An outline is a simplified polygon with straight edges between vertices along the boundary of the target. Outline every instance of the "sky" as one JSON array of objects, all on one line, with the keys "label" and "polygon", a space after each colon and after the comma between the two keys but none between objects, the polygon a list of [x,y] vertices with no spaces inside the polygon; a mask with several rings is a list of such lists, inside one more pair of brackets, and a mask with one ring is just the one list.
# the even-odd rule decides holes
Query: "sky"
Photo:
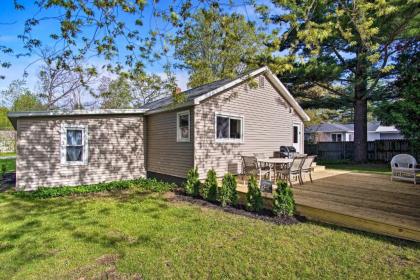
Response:
[{"label": "sky", "polygon": [[[25,70],[28,74],[26,80],[28,88],[32,90],[37,90],[37,73],[41,64],[37,60],[38,56],[34,54],[17,58],[16,54],[26,52],[21,41],[17,36],[23,33],[25,20],[37,15],[38,9],[31,0],[23,0],[17,1],[25,6],[25,10],[15,10],[13,0],[0,0],[0,45],[4,45],[13,49],[14,55],[7,55],[0,53],[0,61],[5,60],[11,62],[12,66],[6,70],[0,68],[0,73],[7,77],[3,80],[0,79],[0,91],[8,87],[11,81],[21,78]],[[45,20],[32,31],[38,38],[42,40],[42,46],[52,48],[56,42],[48,36],[58,30],[59,26],[55,20]],[[149,30],[157,28],[165,32],[173,32],[174,30],[168,29],[167,24],[153,17],[151,4],[147,4],[142,14],[145,25],[140,28],[140,33],[145,35]],[[244,4],[246,0],[239,1],[234,7],[230,7],[229,11],[242,14],[250,20],[256,20],[257,16],[252,6]],[[162,66],[168,59],[171,63],[176,62],[170,54],[169,56],[153,64],[148,63],[145,68],[146,72],[164,76]],[[187,71],[177,70],[175,72],[178,86],[183,90],[187,89],[188,75]],[[86,62],[96,66],[101,66],[106,63],[105,59],[98,57],[92,57]],[[166,9],[173,0],[160,0],[158,9]],[[59,14],[61,10],[50,10],[46,13],[40,14],[44,17],[50,17]],[[133,18],[127,16],[124,20],[128,26],[139,28],[132,24]],[[108,76],[113,76],[103,70],[101,74]],[[91,31],[87,29],[82,31],[88,33]],[[119,56],[123,57],[124,53],[122,51]],[[264,0],[268,4],[272,2]],[[122,44],[124,42],[117,42]]]}]

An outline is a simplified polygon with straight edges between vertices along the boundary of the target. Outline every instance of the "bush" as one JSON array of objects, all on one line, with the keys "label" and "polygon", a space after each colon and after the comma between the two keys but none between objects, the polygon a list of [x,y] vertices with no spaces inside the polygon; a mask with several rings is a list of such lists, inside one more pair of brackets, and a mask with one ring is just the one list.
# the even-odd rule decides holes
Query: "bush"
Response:
[{"label": "bush", "polygon": [[230,173],[226,173],[228,174],[225,174],[222,182],[222,186],[220,190],[219,198],[220,204],[224,207],[229,204],[236,206],[238,199],[237,189],[236,191],[237,185],[236,178]]},{"label": "bush", "polygon": [[287,182],[283,181],[278,181],[277,184],[277,188],[274,195],[273,199],[273,212],[278,215],[284,215],[291,216],[294,214],[295,208],[295,203],[292,190],[291,189],[287,184]]},{"label": "bush", "polygon": [[86,185],[72,186],[43,187],[41,187],[34,191],[18,191],[13,193],[19,197],[32,198],[46,198],[64,196],[76,194],[91,193],[105,191],[119,190],[131,188],[139,188],[143,190],[151,191],[156,192],[164,192],[169,191],[175,188],[175,185],[168,183],[159,181],[155,179],[150,179],[141,178],[137,179],[129,180],[124,180],[102,183]]},{"label": "bush", "polygon": [[259,189],[257,181],[255,177],[256,176],[251,176],[248,181],[248,191],[246,197],[247,200],[246,205],[247,210],[251,211],[258,212],[263,208],[263,201],[260,189]]},{"label": "bush", "polygon": [[197,167],[196,167],[189,170],[187,176],[187,180],[184,186],[186,194],[192,196],[197,197],[199,196],[200,186],[201,182],[200,184],[199,178],[198,171]]},{"label": "bush", "polygon": [[217,201],[217,194],[218,190],[217,177],[216,172],[212,169],[211,169],[207,172],[207,176],[205,182],[202,186],[201,191],[201,196],[205,199],[209,201],[213,202]]}]

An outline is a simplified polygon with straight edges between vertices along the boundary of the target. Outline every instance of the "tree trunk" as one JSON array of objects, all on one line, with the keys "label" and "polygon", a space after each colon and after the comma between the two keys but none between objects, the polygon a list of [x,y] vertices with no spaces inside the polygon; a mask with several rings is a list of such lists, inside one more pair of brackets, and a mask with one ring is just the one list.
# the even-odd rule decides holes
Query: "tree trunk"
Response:
[{"label": "tree trunk", "polygon": [[355,74],[354,97],[354,161],[362,163],[367,161],[367,64],[366,55],[365,51],[361,50],[361,51],[357,53],[357,65]]},{"label": "tree trunk", "polygon": [[354,145],[355,145],[354,152],[354,161],[359,162],[367,162],[367,100],[364,98],[354,100]]}]

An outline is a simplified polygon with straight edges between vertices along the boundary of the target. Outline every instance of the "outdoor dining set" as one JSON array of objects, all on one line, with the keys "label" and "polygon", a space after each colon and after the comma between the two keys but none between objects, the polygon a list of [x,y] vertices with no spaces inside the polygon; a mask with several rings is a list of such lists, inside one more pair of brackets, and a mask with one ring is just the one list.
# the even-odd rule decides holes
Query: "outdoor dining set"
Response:
[{"label": "outdoor dining set", "polygon": [[290,157],[282,158],[272,157],[268,157],[263,154],[255,154],[252,156],[242,156],[243,175],[248,176],[253,175],[258,177],[260,184],[268,175],[268,180],[274,182],[280,179],[288,181],[291,187],[292,185],[292,179],[298,179],[299,184],[303,184],[303,175],[308,174],[311,182],[312,182],[312,175],[313,167],[312,165],[316,156],[310,155],[310,156],[303,154],[296,154]]}]

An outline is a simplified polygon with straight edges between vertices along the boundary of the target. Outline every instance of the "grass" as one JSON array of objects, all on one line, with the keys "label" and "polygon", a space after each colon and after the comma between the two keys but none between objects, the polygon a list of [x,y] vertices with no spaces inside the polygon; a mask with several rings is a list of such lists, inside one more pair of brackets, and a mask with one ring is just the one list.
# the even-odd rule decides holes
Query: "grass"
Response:
[{"label": "grass", "polygon": [[16,153],[14,152],[7,152],[5,153],[0,153],[0,157],[9,156],[16,156]]},{"label": "grass", "polygon": [[136,276],[146,279],[164,278],[187,279],[236,279],[240,278],[255,279],[269,278],[274,279],[318,278],[327,279],[418,279],[420,275],[420,245],[386,237],[311,223],[281,226],[194,205],[167,200],[164,195],[133,190],[90,195],[41,199],[24,199],[8,193],[0,193],[0,279],[63,279],[98,278],[131,279]]},{"label": "grass", "polygon": [[352,163],[348,161],[320,161],[316,164],[326,166],[326,168],[331,169],[345,170],[348,171],[366,173],[374,173],[379,174],[390,175],[391,173],[391,169],[389,164],[381,163],[368,163],[362,164]]},{"label": "grass", "polygon": [[5,166],[5,171],[8,172],[15,171],[16,169],[16,163],[15,159],[0,159],[0,170],[3,170],[3,166]]}]

